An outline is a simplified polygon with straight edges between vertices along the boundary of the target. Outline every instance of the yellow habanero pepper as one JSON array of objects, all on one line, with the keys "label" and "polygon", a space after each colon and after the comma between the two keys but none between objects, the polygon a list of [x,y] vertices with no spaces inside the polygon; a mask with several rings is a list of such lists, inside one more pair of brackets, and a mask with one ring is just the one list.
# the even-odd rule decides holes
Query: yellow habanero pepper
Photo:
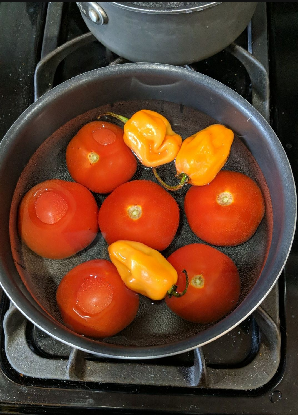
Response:
[{"label": "yellow habanero pepper", "polygon": [[153,300],[161,300],[168,294],[178,296],[185,294],[187,288],[181,293],[176,292],[177,287],[176,284],[178,277],[177,273],[173,266],[157,251],[141,243],[132,241],[120,240],[111,244],[108,248],[109,255],[112,262],[116,267],[123,281],[128,288]]},{"label": "yellow habanero pepper", "polygon": [[234,136],[234,132],[223,125],[218,124],[214,124],[200,131],[184,140],[175,160],[176,169],[180,183],[176,186],[169,186],[160,179],[155,169],[153,169],[155,175],[159,182],[165,186],[169,190],[177,190],[183,186],[187,182],[193,185],[200,186],[205,185],[211,182],[224,165],[230,153],[231,146],[233,142]]},{"label": "yellow habanero pepper", "polygon": [[156,167],[170,162],[174,160],[182,144],[182,137],[173,131],[169,122],[165,117],[155,111],[147,110],[141,110],[137,112],[129,119],[120,115],[108,112],[106,115],[110,115],[124,122],[124,141],[129,148],[133,151],[143,165],[150,167]]}]

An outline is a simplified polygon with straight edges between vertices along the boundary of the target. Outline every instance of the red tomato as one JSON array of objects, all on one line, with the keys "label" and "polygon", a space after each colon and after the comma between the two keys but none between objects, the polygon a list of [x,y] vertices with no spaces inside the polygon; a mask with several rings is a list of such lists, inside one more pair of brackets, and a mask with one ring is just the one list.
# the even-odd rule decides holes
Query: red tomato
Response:
[{"label": "red tomato", "polygon": [[210,184],[203,186],[192,186],[186,194],[184,208],[189,224],[192,230],[198,237],[207,242],[214,245],[225,246],[234,246],[245,242],[252,237],[259,225],[264,215],[265,209],[264,200],[260,189],[256,183],[250,178],[242,173],[223,170],[219,172],[215,179]]},{"label": "red tomato", "polygon": [[77,266],[64,276],[58,287],[56,295],[57,302],[64,322],[77,333],[93,337],[101,338],[114,335],[122,330],[132,322],[137,313],[139,305],[139,295],[128,289],[123,282],[114,265],[106,260],[99,259],[85,262]]},{"label": "red tomato", "polygon": [[166,297],[166,303],[172,311],[184,319],[193,322],[205,324],[217,321],[231,311],[236,305],[238,301],[240,293],[240,278],[235,264],[229,257],[218,250],[207,245],[201,244],[190,244],[179,249],[169,256],[168,260],[176,270],[178,274],[178,282],[177,280],[178,291],[183,291],[186,283],[185,278],[185,274],[181,271],[186,270],[189,280],[189,286],[186,294],[181,297]]},{"label": "red tomato", "polygon": [[97,217],[98,213],[98,208],[94,197],[90,191],[80,184],[56,179],[41,182],[32,188],[24,197],[21,202],[19,209],[19,233],[21,237],[31,250],[43,257],[54,259],[60,259],[68,257],[87,247],[94,239],[98,231]]},{"label": "red tomato", "polygon": [[145,180],[137,180],[123,184],[113,191],[104,201],[99,211],[99,226],[102,233],[108,244],[110,244],[118,240],[128,240],[142,243],[154,249],[162,251],[172,242],[176,233],[179,222],[179,208],[174,198],[165,190],[159,185],[153,182]]},{"label": "red tomato", "polygon": [[99,193],[109,193],[121,184],[131,179],[137,168],[137,162],[135,156],[123,141],[123,130],[118,126],[107,122],[95,121],[89,123],[82,127],[69,143],[66,152],[66,161],[69,172],[74,180],[82,184],[92,191]]}]

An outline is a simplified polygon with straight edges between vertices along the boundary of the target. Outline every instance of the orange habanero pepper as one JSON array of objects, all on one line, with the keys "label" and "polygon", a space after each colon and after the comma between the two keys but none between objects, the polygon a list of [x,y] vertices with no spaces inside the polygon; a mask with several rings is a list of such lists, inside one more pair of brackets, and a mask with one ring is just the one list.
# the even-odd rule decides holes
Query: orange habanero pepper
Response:
[{"label": "orange habanero pepper", "polygon": [[175,160],[176,171],[180,182],[177,186],[169,186],[160,179],[155,169],[153,169],[155,176],[160,183],[169,190],[177,190],[187,183],[197,186],[205,185],[211,182],[224,165],[230,153],[231,146],[233,142],[234,136],[233,131],[223,125],[218,124],[214,124],[200,131],[184,140]]},{"label": "orange habanero pepper", "polygon": [[148,167],[156,167],[170,162],[174,160],[182,144],[182,137],[173,131],[169,122],[164,116],[154,111],[148,110],[141,110],[137,112],[129,119],[120,115],[110,112],[104,115],[109,115],[121,120],[124,124],[124,141],[129,148],[133,151],[142,164]]},{"label": "orange habanero pepper", "polygon": [[181,296],[185,294],[188,284],[188,278],[186,289],[181,293],[176,292],[177,287],[176,284],[178,277],[177,271],[159,252],[141,243],[127,240],[120,240],[111,244],[108,248],[109,255],[112,262],[116,267],[123,281],[128,288],[153,300],[161,300],[167,295]]}]

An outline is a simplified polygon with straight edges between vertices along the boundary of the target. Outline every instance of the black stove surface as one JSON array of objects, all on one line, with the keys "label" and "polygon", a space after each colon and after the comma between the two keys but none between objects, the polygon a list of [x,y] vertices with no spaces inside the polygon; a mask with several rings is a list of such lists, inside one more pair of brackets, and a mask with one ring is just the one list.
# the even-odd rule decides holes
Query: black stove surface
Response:
[{"label": "black stove surface", "polygon": [[[43,333],[26,320],[15,308],[11,308],[6,296],[2,295],[1,320],[5,316],[6,336],[1,335],[0,374],[0,413],[79,413],[83,412],[138,414],[142,413],[167,414],[285,414],[298,413],[298,341],[296,326],[298,317],[297,242],[295,238],[288,261],[277,285],[262,306],[266,314],[259,311],[225,336],[197,350],[172,357],[143,362],[127,362],[95,358],[61,344]],[[55,48],[88,32],[75,3],[0,2],[0,25],[2,34],[0,41],[0,140],[16,119],[34,100],[34,73],[37,63]],[[296,115],[298,91],[298,3],[263,3],[258,8],[258,23],[263,27],[264,12],[268,19],[268,32],[255,34],[258,43],[250,44],[250,30],[259,30],[259,26],[252,24],[235,43],[252,51],[270,73],[270,120],[286,151],[296,180],[297,176],[297,145],[298,119]],[[206,60],[192,65],[190,69],[204,73],[226,84],[252,103],[267,117],[267,108],[254,94],[254,72],[240,62],[234,49],[230,48]],[[51,81],[55,85],[80,73],[99,67],[124,61],[91,39],[86,49],[76,49],[58,64]],[[48,87],[48,81],[35,84],[35,93],[40,94]],[[51,68],[50,62],[40,69],[48,76]],[[50,36],[44,41],[43,36],[45,29]],[[267,59],[267,34],[269,43],[269,59]],[[262,83],[261,88],[264,95],[268,92]],[[46,19],[51,12],[51,26]],[[272,318],[268,325],[267,312]],[[175,373],[177,381],[170,381]]]}]

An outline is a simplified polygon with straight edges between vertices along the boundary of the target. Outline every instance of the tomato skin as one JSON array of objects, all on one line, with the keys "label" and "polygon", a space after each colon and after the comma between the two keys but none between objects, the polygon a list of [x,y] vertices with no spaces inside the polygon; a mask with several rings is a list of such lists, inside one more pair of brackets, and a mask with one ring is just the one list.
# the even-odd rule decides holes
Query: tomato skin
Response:
[{"label": "tomato skin", "polygon": [[26,193],[21,202],[19,208],[18,222],[19,234],[30,249],[40,256],[52,259],[61,259],[71,256],[85,248],[93,241],[97,234],[98,230],[97,218],[98,212],[97,204],[91,192],[83,186],[77,183],[56,179],[42,182],[33,187]]},{"label": "tomato skin", "polygon": [[96,338],[101,338],[114,335],[122,330],[130,324],[136,316],[139,305],[139,295],[128,289],[122,281],[115,266],[111,262],[102,259],[86,261],[75,267],[66,274],[61,281],[57,290],[56,297],[63,321],[69,327],[77,333]]},{"label": "tomato skin", "polygon": [[[154,249],[161,251],[168,247],[174,238],[179,224],[179,218],[180,214],[178,204],[172,196],[158,184],[147,180],[137,180],[123,184],[113,191],[104,201],[99,210],[98,220],[100,229],[108,244],[110,244],[118,240],[128,240],[142,243]],[[141,210],[141,216],[137,219],[131,218],[129,209],[135,207]]]},{"label": "tomato skin", "polygon": [[[235,246],[245,242],[251,238],[257,229],[265,213],[265,206],[263,196],[259,187],[252,179],[242,173],[222,170],[211,183],[205,186],[191,187],[186,195],[184,206],[186,215],[190,226],[193,232],[201,239],[213,245],[222,246]],[[228,205],[222,205],[217,202],[219,196],[223,194],[232,195],[233,201]]]},{"label": "tomato skin", "polygon": [[[109,193],[121,184],[131,179],[135,173],[137,168],[137,162],[133,153],[124,142],[123,137],[123,130],[118,126],[111,123],[98,121],[94,121],[83,126],[68,144],[66,152],[66,161],[68,170],[74,180],[82,184],[92,191],[98,193]],[[92,153],[99,160],[91,162],[89,157]]]},{"label": "tomato skin", "polygon": [[[178,282],[177,280],[178,291],[183,291],[185,287],[185,274],[181,271],[186,270],[189,278],[189,286],[186,294],[181,297],[166,297],[165,301],[168,307],[176,314],[188,321],[204,324],[215,322],[234,309],[238,301],[240,293],[240,280],[237,268],[233,261],[226,255],[214,248],[204,244],[191,244],[180,248],[170,255],[167,259],[174,267],[178,273]],[[205,285],[201,288],[195,288],[191,283],[193,276],[203,275]]]}]

